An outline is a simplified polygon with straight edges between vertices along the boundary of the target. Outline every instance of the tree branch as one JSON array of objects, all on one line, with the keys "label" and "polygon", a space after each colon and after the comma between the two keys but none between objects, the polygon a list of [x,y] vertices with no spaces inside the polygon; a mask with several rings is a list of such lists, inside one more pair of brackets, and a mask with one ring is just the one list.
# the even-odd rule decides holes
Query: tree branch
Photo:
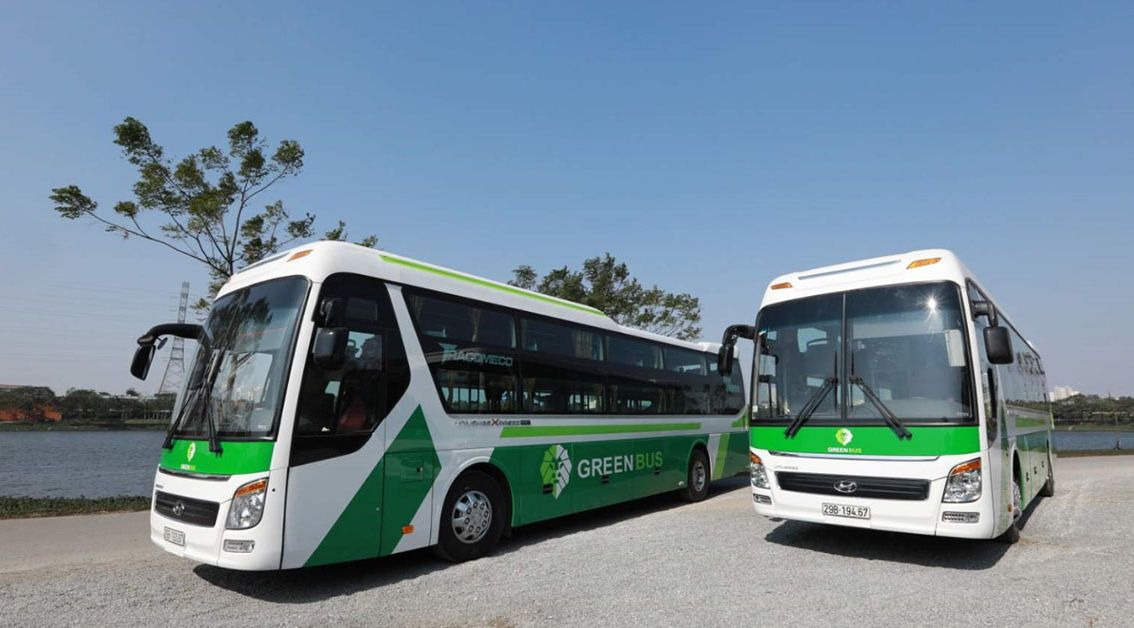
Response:
[{"label": "tree branch", "polygon": [[[210,266],[213,266],[208,259],[199,257],[186,250],[183,250],[169,243],[168,241],[150,236],[142,230],[136,231],[129,228],[107,220],[98,215],[93,212],[88,212],[88,215],[105,224],[113,230],[117,230],[154,242],[161,244],[177,252]],[[132,218],[132,219],[137,226],[137,221]]]}]

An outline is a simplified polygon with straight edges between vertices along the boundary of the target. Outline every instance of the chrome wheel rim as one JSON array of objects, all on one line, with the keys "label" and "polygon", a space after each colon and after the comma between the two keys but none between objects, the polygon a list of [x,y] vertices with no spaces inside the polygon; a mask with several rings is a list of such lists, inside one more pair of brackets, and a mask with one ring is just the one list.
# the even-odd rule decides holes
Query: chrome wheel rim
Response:
[{"label": "chrome wheel rim", "polygon": [[467,544],[473,544],[483,539],[487,534],[491,525],[493,516],[491,503],[485,494],[477,490],[468,490],[458,498],[454,504],[451,516],[451,522],[453,533],[458,540]]},{"label": "chrome wheel rim", "polygon": [[704,463],[700,459],[693,462],[692,475],[692,484],[695,491],[699,493],[704,490],[707,480],[707,475]]}]

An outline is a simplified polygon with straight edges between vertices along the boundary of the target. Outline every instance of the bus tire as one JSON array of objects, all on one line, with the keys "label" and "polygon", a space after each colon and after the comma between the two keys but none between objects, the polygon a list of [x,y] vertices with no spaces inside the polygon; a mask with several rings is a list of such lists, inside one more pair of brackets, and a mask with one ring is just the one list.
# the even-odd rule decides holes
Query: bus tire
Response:
[{"label": "bus tire", "polygon": [[710,478],[710,467],[708,458],[703,449],[698,447],[693,450],[690,458],[685,485],[680,492],[682,498],[686,501],[692,503],[699,502],[707,498]]},{"label": "bus tire", "polygon": [[1055,494],[1054,470],[1049,457],[1048,466],[1048,476],[1045,482],[1040,489],[1039,494],[1044,497],[1053,497]]},{"label": "bus tire", "polygon": [[1021,535],[1018,522],[1022,516],[1021,504],[1022,502],[1022,495],[1018,477],[1013,477],[1013,506],[1012,517],[1009,526],[1003,534],[998,539],[1000,542],[1011,545],[1016,543],[1020,540]]},{"label": "bus tire", "polygon": [[463,473],[453,482],[446,496],[439,521],[438,543],[435,547],[435,552],[439,557],[452,562],[461,562],[476,559],[488,554],[495,548],[504,531],[506,510],[503,490],[492,477],[480,471],[472,470]]}]

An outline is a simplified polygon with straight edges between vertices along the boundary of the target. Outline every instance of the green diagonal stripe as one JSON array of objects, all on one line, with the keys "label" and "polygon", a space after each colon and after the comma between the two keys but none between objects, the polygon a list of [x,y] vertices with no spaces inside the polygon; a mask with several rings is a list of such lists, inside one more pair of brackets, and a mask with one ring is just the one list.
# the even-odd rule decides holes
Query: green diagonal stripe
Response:
[{"label": "green diagonal stripe", "polygon": [[580,311],[601,316],[606,316],[603,312],[595,308],[581,304],[505,285],[449,270],[413,261],[385,255],[380,255],[382,260],[391,263],[400,265],[445,277],[504,292],[510,294],[537,300],[550,304],[574,309]]},{"label": "green diagonal stripe", "polygon": [[701,423],[653,423],[647,424],[590,425],[582,426],[510,426],[504,427],[501,433],[501,438],[517,438],[551,436],[567,436],[621,434],[697,430],[701,430]]}]

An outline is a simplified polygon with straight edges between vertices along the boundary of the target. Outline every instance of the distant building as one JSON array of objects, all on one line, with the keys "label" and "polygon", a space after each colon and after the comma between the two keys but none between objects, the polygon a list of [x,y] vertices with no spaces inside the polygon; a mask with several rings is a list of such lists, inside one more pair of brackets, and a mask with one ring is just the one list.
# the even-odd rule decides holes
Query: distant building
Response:
[{"label": "distant building", "polygon": [[1079,391],[1066,386],[1057,386],[1054,390],[1049,393],[1049,397],[1050,401],[1054,402],[1058,401],[1081,394]]}]

